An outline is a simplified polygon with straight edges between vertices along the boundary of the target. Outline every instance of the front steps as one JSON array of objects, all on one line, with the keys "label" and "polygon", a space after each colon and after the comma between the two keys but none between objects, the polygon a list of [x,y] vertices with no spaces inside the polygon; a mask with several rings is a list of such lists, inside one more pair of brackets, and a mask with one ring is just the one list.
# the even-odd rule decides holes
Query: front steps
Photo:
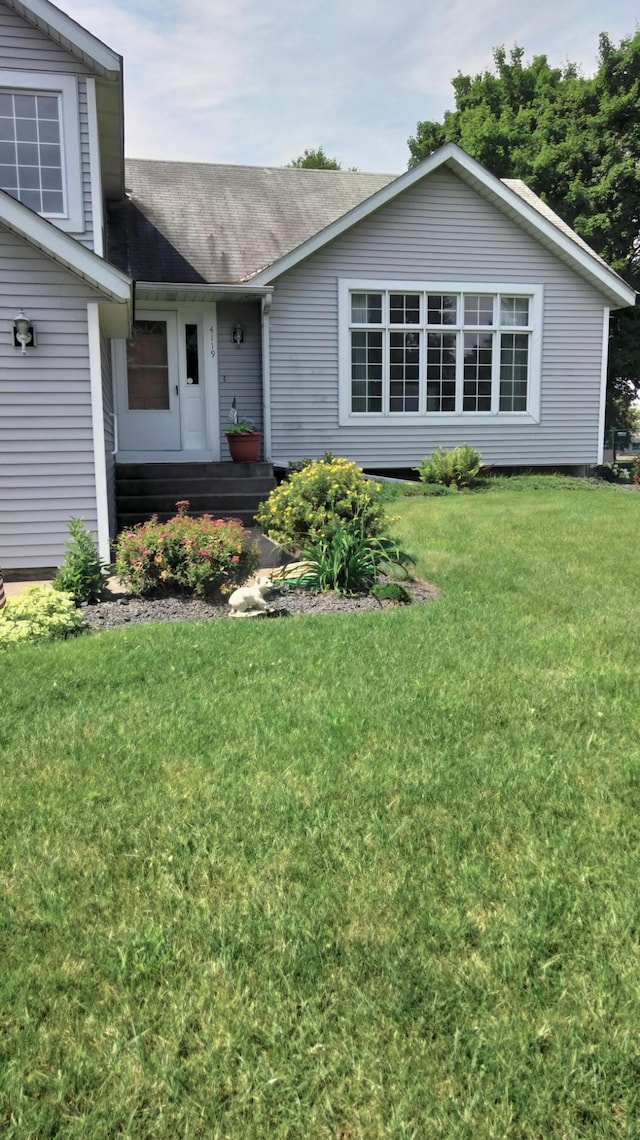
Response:
[{"label": "front steps", "polygon": [[264,462],[248,464],[228,462],[122,463],[116,465],[117,531],[149,519],[154,514],[163,522],[176,514],[176,501],[189,500],[189,516],[209,514],[217,518],[230,517],[239,518],[245,526],[250,527],[259,504],[266,499],[276,484],[272,464]]}]

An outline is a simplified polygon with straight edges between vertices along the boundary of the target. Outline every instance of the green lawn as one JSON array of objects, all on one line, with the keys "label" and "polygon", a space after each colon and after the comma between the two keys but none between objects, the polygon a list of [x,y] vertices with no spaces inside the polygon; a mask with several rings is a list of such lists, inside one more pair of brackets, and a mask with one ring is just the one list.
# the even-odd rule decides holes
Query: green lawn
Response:
[{"label": "green lawn", "polygon": [[515,483],[487,492],[391,503],[398,530],[420,557],[420,571],[443,589],[438,602],[375,614],[138,628],[3,653],[0,729],[0,1135],[8,1140],[143,1138],[510,1138],[638,1137],[640,1124],[640,494],[573,482],[546,490]]}]

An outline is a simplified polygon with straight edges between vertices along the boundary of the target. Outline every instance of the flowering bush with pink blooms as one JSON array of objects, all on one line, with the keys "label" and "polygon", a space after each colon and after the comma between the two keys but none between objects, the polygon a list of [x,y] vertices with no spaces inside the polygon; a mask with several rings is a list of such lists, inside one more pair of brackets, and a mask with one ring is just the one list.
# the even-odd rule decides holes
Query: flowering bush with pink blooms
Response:
[{"label": "flowering bush with pink blooms", "polygon": [[132,593],[140,595],[180,592],[187,592],[202,596],[230,592],[258,566],[256,546],[251,542],[250,534],[238,519],[215,519],[208,515],[196,518],[187,516],[189,505],[187,500],[176,503],[177,514],[167,522],[161,522],[155,517],[121,533],[116,542],[115,572]]}]

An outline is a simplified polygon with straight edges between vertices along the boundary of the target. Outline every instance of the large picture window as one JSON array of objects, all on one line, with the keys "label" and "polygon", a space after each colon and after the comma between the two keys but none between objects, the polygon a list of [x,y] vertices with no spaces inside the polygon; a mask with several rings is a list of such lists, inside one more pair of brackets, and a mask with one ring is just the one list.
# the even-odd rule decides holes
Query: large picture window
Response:
[{"label": "large picture window", "polygon": [[522,285],[437,284],[354,282],[340,281],[341,386],[341,420],[355,420],[360,416],[416,422],[428,417],[441,422],[446,419],[538,418],[542,287]]}]

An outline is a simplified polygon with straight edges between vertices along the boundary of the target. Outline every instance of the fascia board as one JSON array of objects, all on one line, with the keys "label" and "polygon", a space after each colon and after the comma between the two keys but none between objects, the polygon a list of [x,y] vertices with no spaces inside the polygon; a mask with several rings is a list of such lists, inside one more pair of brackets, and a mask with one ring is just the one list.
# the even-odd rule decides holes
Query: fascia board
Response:
[{"label": "fascia board", "polygon": [[527,222],[527,228],[538,234],[583,275],[587,275],[595,285],[622,306],[635,304],[635,293],[617,274],[580,247],[531,206],[455,144],[449,142],[418,165],[405,173],[283,257],[251,278],[251,285],[271,283],[281,275],[445,164],[493,200],[498,207]]},{"label": "fascia board", "polygon": [[132,281],[119,270],[110,265],[92,251],[59,229],[52,223],[36,214],[4,192],[0,192],[0,222],[30,243],[86,281],[111,300],[125,303],[131,299]]},{"label": "fascia board", "polygon": [[100,40],[94,36],[69,16],[47,0],[29,0],[29,4],[14,0],[6,0],[10,7],[25,19],[65,46],[89,65],[106,75],[113,76],[121,73],[122,67],[121,57]]}]

